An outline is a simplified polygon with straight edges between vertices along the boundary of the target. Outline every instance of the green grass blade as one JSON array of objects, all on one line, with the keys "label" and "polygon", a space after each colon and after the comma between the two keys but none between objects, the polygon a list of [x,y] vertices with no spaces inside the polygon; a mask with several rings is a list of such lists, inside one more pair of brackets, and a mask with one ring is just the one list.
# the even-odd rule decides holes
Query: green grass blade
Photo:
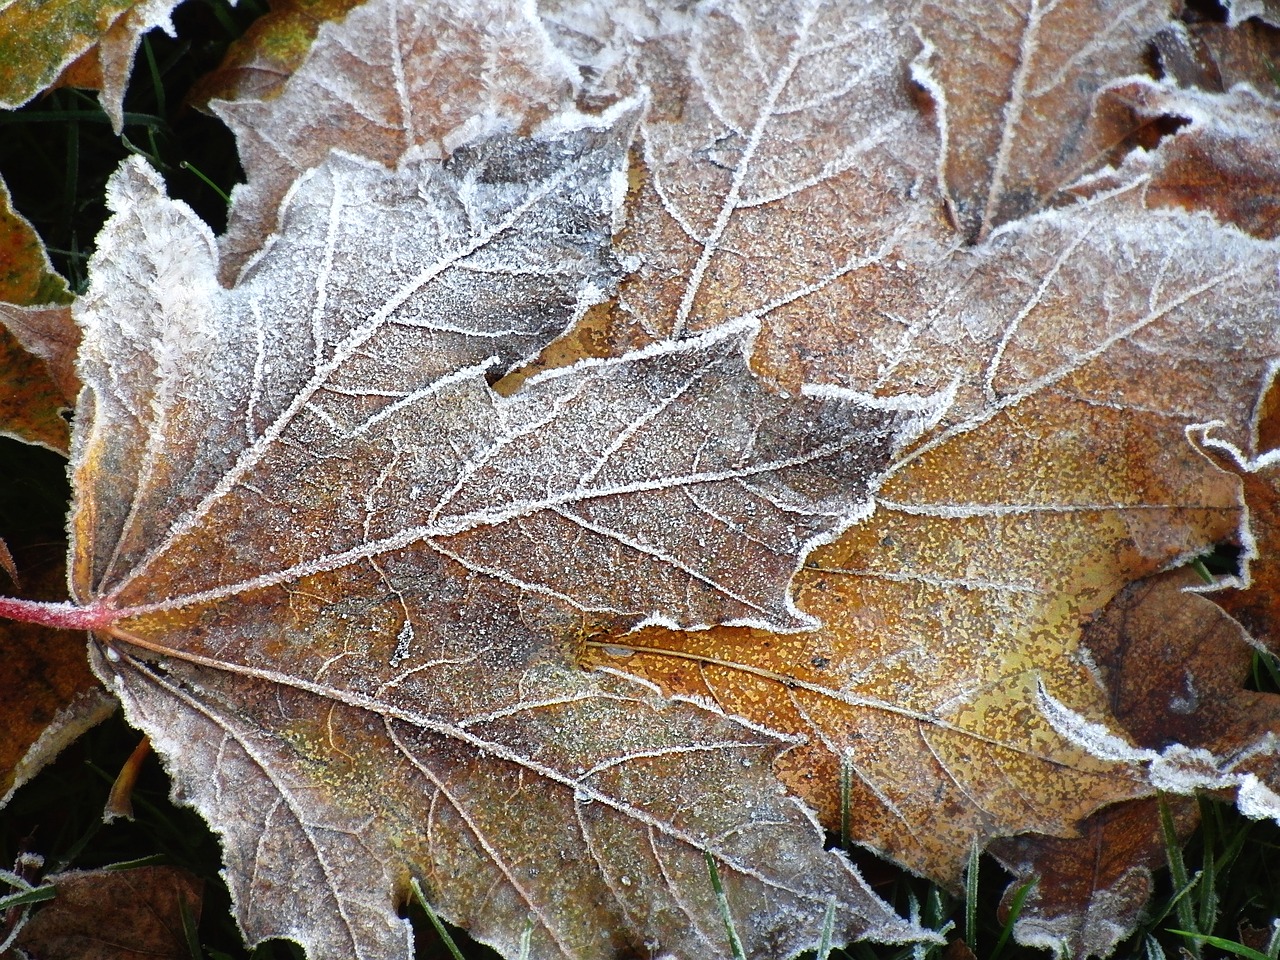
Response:
[{"label": "green grass blade", "polygon": [[1197,574],[1205,584],[1214,584],[1214,578],[1201,558],[1196,558],[1191,561],[1189,565]]},{"label": "green grass blade", "polygon": [[519,951],[517,960],[529,960],[531,953],[531,944],[534,927],[531,917],[526,923],[521,935]]},{"label": "green grass blade", "polygon": [[819,944],[815,960],[827,960],[831,951],[834,927],[835,909],[836,903],[833,897],[828,903],[825,911],[820,934]]},{"label": "green grass blade", "polygon": [[980,859],[980,851],[976,841],[971,847],[965,875],[965,939],[972,952],[977,955],[977,917]]},{"label": "green grass blade", "polygon": [[162,116],[167,115],[165,90],[156,58],[148,37],[144,34],[142,38],[142,44],[150,75],[156,106],[156,112]]},{"label": "green grass blade", "polygon": [[225,203],[230,204],[230,198],[228,194],[221,189],[218,185],[195,166],[184,160],[179,165],[179,167],[192,173],[210,187]]},{"label": "green grass blade", "polygon": [[56,897],[56,890],[53,886],[49,885],[25,890],[21,890],[15,893],[0,897],[0,910],[6,910],[11,908],[51,900]]},{"label": "green grass blade", "polygon": [[1276,690],[1280,689],[1280,658],[1268,651],[1260,650],[1255,650],[1252,657],[1251,672],[1254,687],[1260,691]]},{"label": "green grass blade", "polygon": [[737,960],[745,960],[745,953],[734,923],[729,907],[728,900],[723,888],[715,861],[710,851],[704,851],[707,865],[712,885],[729,940],[732,956]]},{"label": "green grass blade", "polygon": [[1219,898],[1217,892],[1217,877],[1218,863],[1213,852],[1218,845],[1217,835],[1215,829],[1214,818],[1202,818],[1204,829],[1204,861],[1200,875],[1201,879],[1198,892],[1197,930],[1212,930],[1216,927],[1219,911]]},{"label": "green grass blade", "polygon": [[[1165,845],[1166,857],[1175,889],[1179,891],[1175,905],[1179,925],[1200,935],[1193,903],[1186,894],[1200,878],[1193,880],[1189,878],[1171,812],[1163,795],[1159,799],[1159,816]],[[1189,948],[1192,955],[1198,959],[1202,954],[1200,941],[1193,940]]]},{"label": "green grass blade", "polygon": [[454,960],[464,960],[463,955],[450,934],[426,898],[417,879],[411,878],[411,889],[417,901],[423,909],[446,949]]},{"label": "green grass blade", "polygon": [[1018,887],[1011,899],[1009,913],[998,938],[995,946],[987,960],[996,960],[1001,954],[1010,937],[1027,899],[1037,882],[1037,878],[1033,877]]},{"label": "green grass blade", "polygon": [[196,923],[191,908],[185,896],[180,895],[178,902],[184,937],[190,956],[192,960],[203,960],[203,952],[200,945]]},{"label": "green grass blade", "polygon": [[107,871],[120,871],[133,870],[141,867],[164,864],[170,859],[163,854],[158,853],[135,859],[108,864],[100,869]]},{"label": "green grass blade", "polygon": [[1208,945],[1236,956],[1240,956],[1249,960],[1273,960],[1265,954],[1245,945],[1219,937],[1181,930],[1171,929],[1168,932],[1187,938],[1198,948],[1201,944]]}]

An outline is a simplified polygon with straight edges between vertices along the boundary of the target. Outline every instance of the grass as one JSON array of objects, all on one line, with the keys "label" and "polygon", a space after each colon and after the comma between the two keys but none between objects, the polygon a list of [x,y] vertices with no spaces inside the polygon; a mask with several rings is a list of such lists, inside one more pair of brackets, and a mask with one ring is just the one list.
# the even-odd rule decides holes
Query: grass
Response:
[{"label": "grass", "polygon": [[[1,115],[0,166],[19,210],[31,219],[45,240],[55,265],[78,291],[84,289],[91,243],[107,215],[102,199],[106,177],[129,152],[143,153],[165,176],[171,195],[187,201],[217,232],[225,225],[226,196],[241,176],[232,136],[220,122],[183,107],[186,88],[219,61],[226,47],[263,8],[245,0],[234,10],[218,0],[189,0],[176,11],[177,39],[152,34],[142,48],[127,101],[125,134],[114,136],[94,96],[75,90],[58,90],[14,113]],[[134,795],[135,820],[103,824],[101,814],[114,778],[140,739],[118,716],[88,734],[20,792],[0,817],[0,865],[14,864],[24,852],[39,852],[48,870],[158,861],[184,867],[205,880],[203,910],[187,924],[192,960],[296,960],[302,953],[294,944],[274,941],[247,952],[230,917],[218,845],[199,816],[168,801],[169,783],[154,756],[143,763]],[[1208,799],[1201,801],[1203,826],[1182,850],[1173,842],[1145,923],[1116,953],[1127,960],[1228,956],[1280,960],[1280,826],[1244,820],[1231,806]],[[1012,943],[1010,930],[1030,886],[1018,890],[1003,920],[997,906],[1009,880],[996,863],[973,853],[962,898],[853,851],[882,896],[926,926],[967,942],[975,955],[989,960],[1044,956]],[[63,461],[47,452],[0,440],[0,537],[44,529],[55,549],[68,495]],[[408,909],[417,933],[418,956],[456,960],[494,955],[436,917],[419,893]],[[823,940],[817,956],[863,960],[939,960],[964,956],[941,946],[886,947],[860,943],[842,947],[830,942],[834,916],[830,911],[822,918]],[[47,889],[6,871],[0,873],[0,915],[49,896]],[[1280,691],[1280,671],[1274,657],[1257,656],[1251,682],[1253,689]],[[720,900],[727,944],[737,944],[732,905],[723,895],[714,861],[708,861],[708,881]],[[833,843],[850,846],[848,812]],[[851,792],[849,771],[843,771],[840,790],[847,803]]]}]

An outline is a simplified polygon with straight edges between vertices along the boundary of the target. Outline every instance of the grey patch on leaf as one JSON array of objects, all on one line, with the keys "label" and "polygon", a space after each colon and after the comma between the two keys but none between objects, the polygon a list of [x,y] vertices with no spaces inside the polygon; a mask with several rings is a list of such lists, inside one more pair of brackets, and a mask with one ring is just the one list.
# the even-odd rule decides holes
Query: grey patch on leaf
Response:
[{"label": "grey patch on leaf", "polygon": [[[165,199],[159,177],[140,159],[127,160],[108,186],[114,215],[100,236],[90,291],[75,306],[85,337],[79,371],[93,398],[94,416],[78,422],[72,463],[82,463],[105,429],[116,430],[106,455],[139,480],[135,495],[113,498],[127,513],[104,504],[96,543],[112,545],[94,561],[94,587],[106,590],[118,570],[147,564],[141,557],[189,529],[301,421],[316,419],[332,431],[383,418],[460,367],[484,363],[501,371],[533,356],[611,290],[621,272],[611,252],[611,235],[635,112],[602,127],[584,124],[544,140],[505,137],[477,145],[443,165],[424,160],[393,170],[337,153],[297,182],[282,207],[280,232],[244,271],[240,285],[228,292],[217,286],[214,238],[184,204]],[[147,524],[151,515],[171,518],[163,527]]]}]

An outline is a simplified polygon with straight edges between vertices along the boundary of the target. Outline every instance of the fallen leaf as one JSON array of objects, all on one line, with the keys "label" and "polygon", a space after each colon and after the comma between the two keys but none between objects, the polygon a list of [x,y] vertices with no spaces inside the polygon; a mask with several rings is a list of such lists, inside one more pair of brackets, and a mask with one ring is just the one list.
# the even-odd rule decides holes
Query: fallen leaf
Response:
[{"label": "fallen leaf", "polygon": [[[923,6],[723,2],[684,10],[579,1],[532,8],[479,5],[452,16],[376,1],[329,28],[277,99],[219,107],[238,133],[248,176],[221,247],[136,159],[119,174],[89,293],[77,306],[88,407],[76,424],[75,608],[2,608],[95,631],[94,663],[168,762],[178,791],[221,833],[238,917],[250,941],[288,935],[319,956],[405,956],[408,932],[393,908],[417,877],[443,915],[512,956],[529,928],[532,956],[728,955],[703,856],[711,852],[750,956],[784,956],[816,944],[827,903],[837,903],[837,937],[921,938],[820,843],[812,819],[951,885],[973,845],[1031,832],[1097,849],[1097,810],[1162,789],[1231,791],[1253,813],[1271,809],[1275,742],[1250,724],[1230,724],[1214,749],[1136,741],[1081,632],[1128,585],[1249,534],[1248,488],[1187,439],[1191,425],[1220,421],[1211,436],[1257,458],[1249,423],[1280,356],[1276,245],[1194,210],[1155,205],[1138,175],[1066,189],[1113,154],[1081,152],[1056,169],[1045,158],[1090,123],[1093,92],[1130,70],[1169,11],[1120,17],[1126,39],[1092,46],[1076,22],[1056,62],[1029,56],[967,114],[966,48],[929,60]],[[1044,17],[989,28],[995,68],[1043,48]],[[1238,122],[1224,132],[1249,147],[1263,134]],[[1061,896],[1072,922],[1090,908]],[[299,913],[293,890],[320,891]],[[1040,82],[1053,96],[1029,113]],[[1195,623],[1222,616],[1205,600]]]},{"label": "fallen leaf", "polygon": [[[670,691],[711,698],[729,711],[809,739],[779,762],[779,774],[835,829],[944,883],[956,884],[973,842],[1031,830],[1067,837],[1098,806],[1152,790],[1139,769],[1093,757],[1038,716],[1036,688],[1041,684],[1101,722],[1108,717],[1108,702],[1079,645],[1080,624],[1127,584],[1231,538],[1242,520],[1238,487],[1185,441],[1186,424],[1218,417],[1241,437],[1276,350],[1274,248],[1199,218],[1150,208],[1133,185],[1001,227],[978,247],[963,247],[939,214],[944,198],[927,190],[944,145],[898,80],[920,49],[909,26],[887,13],[802,6],[792,32],[731,3],[707,12],[687,39],[646,38],[645,57],[691,78],[677,108],[651,115],[644,129],[647,165],[627,239],[644,263],[624,281],[613,327],[621,343],[709,327],[745,314],[764,318],[755,365],[785,383],[824,381],[888,394],[953,388],[954,400],[938,429],[896,464],[871,517],[811,556],[796,582],[797,604],[825,624],[821,630],[781,637],[738,631],[642,633],[591,641],[589,661],[645,676]],[[559,23],[581,35],[591,24],[561,9]],[[640,61],[631,84],[656,83]],[[625,91],[626,76],[601,81]]]},{"label": "fallen leaf", "polygon": [[1228,21],[1232,26],[1240,25],[1250,18],[1257,18],[1273,26],[1280,26],[1280,10],[1274,0],[1223,0],[1223,5],[1228,15]]},{"label": "fallen leaf", "polygon": [[[637,108],[623,104],[599,120],[562,113],[540,134],[457,145],[446,163],[408,158],[396,169],[336,153],[294,185],[280,215],[280,230],[229,291],[217,285],[213,236],[185,207],[165,199],[156,173],[134,159],[114,178],[87,294],[76,304],[86,396],[75,434],[74,594],[106,645],[94,665],[170,765],[178,791],[221,833],[237,913],[249,942],[286,935],[315,955],[394,956],[408,952],[407,928],[394,909],[412,875],[426,879],[440,913],[511,955],[529,917],[536,954],[605,957],[625,948],[728,955],[704,857],[714,856],[751,955],[790,955],[816,942],[826,904],[835,902],[839,936],[922,937],[869,891],[842,855],[825,852],[811,816],[778,789],[770,764],[791,740],[619,676],[589,676],[575,665],[575,634],[585,625],[748,623],[803,626],[785,588],[802,554],[867,509],[883,463],[937,417],[946,398],[883,400],[827,389],[792,397],[771,390],[746,368],[754,322],[541,376],[504,399],[485,383],[537,352],[612,288],[620,272],[609,248]],[[294,891],[312,891],[301,913]]]},{"label": "fallen leaf", "polygon": [[[9,194],[0,181],[0,353],[0,434],[27,443],[43,446],[65,456],[69,446],[69,424],[62,414],[72,408],[78,387],[73,368],[79,333],[70,316],[66,283],[53,270],[45,250],[31,225],[11,208]],[[5,651],[6,669],[0,676],[0,702],[4,720],[0,725],[0,807],[5,806],[15,791],[70,743],[109,714],[115,705],[87,667],[83,635],[72,631],[50,632],[28,624],[0,620],[0,647]],[[45,478],[26,477],[18,465],[6,462],[0,492],[4,514],[22,517],[17,525],[0,530],[3,552],[18,595],[31,600],[66,601],[65,533],[61,513],[48,517],[34,501],[19,507],[12,503]]]},{"label": "fallen leaf", "polygon": [[1254,235],[1270,239],[1280,235],[1280,164],[1270,140],[1280,118],[1280,102],[1262,96],[1247,86],[1238,86],[1226,93],[1208,93],[1145,80],[1136,80],[1106,88],[1101,95],[1102,107],[1130,117],[1123,125],[1135,127],[1169,118],[1188,124],[1163,141],[1158,151],[1134,155],[1119,170],[1091,181],[1082,193],[1114,188],[1117,183],[1141,181],[1146,204],[1209,211],[1221,222],[1233,224]]},{"label": "fallen leaf", "polygon": [[[49,386],[41,386],[41,398],[30,402],[35,410],[56,402],[60,411],[71,411],[80,391],[80,382],[75,369],[75,359],[80,339],[80,330],[75,325],[69,304],[49,304],[42,306],[20,306],[13,303],[0,302],[0,330],[13,339],[22,350],[43,363],[42,385],[47,381],[56,393],[56,399],[46,399]],[[61,440],[57,450],[65,454],[67,450],[67,440]],[[59,435],[66,433],[64,420],[64,428]]]},{"label": "fallen leaf", "polygon": [[243,35],[230,44],[222,61],[216,69],[197,80],[187,95],[187,102],[203,109],[212,100],[265,100],[279,94],[285,82],[307,58],[321,23],[341,19],[359,5],[358,0],[272,0],[268,13],[253,21]]},{"label": "fallen leaf", "polygon": [[36,0],[17,0],[0,8],[0,108],[15,109],[55,84],[61,74],[78,60],[76,80],[100,83],[102,105],[117,134],[123,127],[123,95],[143,33],[160,26],[172,33],[171,12],[179,0],[69,0],[52,4]]},{"label": "fallen leaf", "polygon": [[[827,827],[943,882],[957,883],[972,842],[1036,830],[1028,842],[1075,864],[1109,836],[1091,810],[1153,789],[1136,756],[1100,755],[1046,722],[1036,706],[1038,685],[1118,731],[1109,694],[1080,642],[1080,627],[1126,584],[1241,535],[1240,489],[1187,444],[1186,425],[1220,416],[1241,443],[1275,355],[1275,249],[1201,219],[1155,209],[1162,199],[1130,177],[1080,203],[1052,194],[1084,170],[1059,175],[1024,212],[1055,202],[1063,209],[1004,224],[978,246],[961,251],[934,215],[922,151],[932,140],[913,101],[891,82],[903,63],[921,64],[899,24],[863,8],[845,28],[824,8],[795,36],[728,3],[696,22],[693,41],[637,30],[626,17],[600,24],[569,4],[554,12],[563,48],[587,65],[607,60],[599,48],[644,33],[639,66],[600,73],[603,90],[625,90],[649,79],[644,61],[692,77],[684,97],[646,122],[646,170],[630,232],[644,265],[624,282],[612,334],[625,343],[731,319],[734,311],[765,317],[756,366],[783,381],[832,380],[859,390],[956,389],[946,422],[892,472],[873,516],[809,559],[796,581],[797,604],[824,622],[819,632],[781,637],[746,631],[650,632],[590,640],[588,661],[631,672],[809,741],[777,762],[782,781],[815,806]],[[1111,933],[1075,940],[1102,949],[1127,932],[1149,889],[1135,881],[1123,913],[1094,903],[1094,890],[1063,876],[1051,898],[1057,920],[1078,933],[1101,925]],[[1265,124],[1233,122],[1228,111],[1216,130],[1238,150],[1266,152],[1273,140]],[[795,103],[847,117],[859,140],[846,147]],[[1085,96],[1033,118],[1045,130],[1052,114],[1088,120],[1093,102]],[[1228,182],[1192,205],[1209,209],[1249,192]],[[1260,731],[1236,728],[1239,749],[1275,753]],[[1010,162],[1009,173],[1036,183],[1035,154]],[[1014,128],[1035,151],[1059,139]],[[1182,143],[1167,137],[1153,155],[1164,164]],[[819,71],[833,61],[859,64],[864,74]],[[969,192],[990,185],[970,169]]]},{"label": "fallen leaf", "polygon": [[65,454],[68,448],[69,425],[59,414],[67,407],[64,398],[51,381],[47,367],[40,359],[27,352],[4,327],[0,325],[0,386],[4,390],[0,397],[0,435],[43,446]]},{"label": "fallen leaf", "polygon": [[[4,716],[0,728],[0,808],[6,805],[15,791],[86,731],[107,717],[117,705],[88,668],[83,634],[76,631],[52,631],[31,624],[0,620],[0,649],[4,649],[5,669],[0,675],[0,701]],[[40,601],[65,601],[67,594],[62,538],[32,532],[19,541],[7,530],[22,581],[21,598]]]},{"label": "fallen leaf", "polygon": [[0,540],[0,567],[8,576],[15,589],[21,589],[21,581],[15,561],[10,550],[3,540]]},{"label": "fallen leaf", "polygon": [[[1083,641],[1109,692],[1112,714],[1135,744],[1152,751],[1189,750],[1227,759],[1228,785],[1241,785],[1241,809],[1256,818],[1276,815],[1263,784],[1276,783],[1280,761],[1266,745],[1280,728],[1280,697],[1242,689],[1252,664],[1253,640],[1208,598],[1190,591],[1205,585],[1189,568],[1130,585],[1086,628]],[[994,853],[1016,874],[1015,885],[1035,874],[1040,880],[1019,921],[1019,940],[1073,955],[1108,955],[1140,917],[1151,890],[1151,870],[1165,864],[1166,844],[1154,799],[1112,806],[1091,818],[1085,826],[1085,844],[1032,836],[997,843]],[[1169,799],[1184,840],[1199,819],[1196,807],[1175,797]]]},{"label": "fallen leaf", "polygon": [[1235,619],[1257,643],[1275,650],[1280,646],[1280,593],[1274,586],[1280,582],[1280,391],[1273,384],[1260,400],[1251,423],[1249,442],[1244,449],[1217,436],[1210,430],[1201,434],[1202,449],[1221,467],[1239,475],[1250,511],[1250,537],[1242,558],[1243,576],[1213,597],[1215,601]]},{"label": "fallen leaf", "polygon": [[575,79],[551,45],[531,8],[498,0],[474,0],[455,9],[429,4],[367,5],[355,9],[343,23],[342,39],[323,33],[308,58],[277,97],[266,102],[252,99],[210,104],[235,132],[247,181],[234,190],[227,232],[220,241],[222,281],[228,284],[274,229],[276,209],[298,174],[319,164],[335,147],[392,166],[409,148],[418,147],[424,156],[441,157],[478,133],[527,129],[557,108],[569,107]]},{"label": "fallen leaf", "polygon": [[[1071,956],[1109,956],[1140,923],[1156,885],[1152,872],[1166,865],[1166,846],[1159,813],[1159,798],[1142,798],[1103,808],[1081,824],[1080,837],[1067,839],[1032,834],[998,840],[989,849],[1014,875],[1001,903],[1007,905],[1015,892],[1030,879],[1035,882],[1015,923],[1016,939],[1023,944]],[[1180,840],[1185,842],[1199,820],[1196,800],[1170,796],[1167,802]]]},{"label": "fallen leaf", "polygon": [[1176,22],[1155,35],[1153,40],[1162,76],[1182,87],[1224,93],[1241,84],[1248,84],[1261,94],[1275,96],[1280,78],[1276,68],[1280,52],[1280,29],[1261,20],[1251,20],[1233,25],[1211,21],[1184,24]]},{"label": "fallen leaf", "polygon": [[41,960],[191,960],[192,951],[184,925],[184,910],[193,930],[201,914],[202,882],[184,869],[166,866],[146,866],[127,869],[106,869],[60,872],[45,879],[56,888],[56,897],[39,909],[22,929],[15,944],[18,949]]},{"label": "fallen leaf", "polygon": [[1103,159],[1085,132],[1093,112],[1092,95],[1112,79],[1146,71],[1147,40],[1170,20],[1170,0],[1073,0],[1045,5],[1036,0],[974,6],[925,2],[913,17],[925,47],[912,72],[934,100],[941,142],[939,168],[950,215],[963,235],[976,242],[987,238],[995,228],[1045,208],[1055,194],[1100,165]]},{"label": "fallen leaf", "polygon": [[[54,272],[44,248],[30,223],[13,209],[6,186],[0,182],[0,308],[0,434],[66,453],[69,441],[68,424],[61,414],[73,400],[66,395],[75,375],[71,371],[77,334],[64,332],[74,328],[66,303],[71,299],[64,280]],[[59,350],[50,348],[58,332],[70,340]],[[51,334],[42,338],[37,331],[42,328]]]}]

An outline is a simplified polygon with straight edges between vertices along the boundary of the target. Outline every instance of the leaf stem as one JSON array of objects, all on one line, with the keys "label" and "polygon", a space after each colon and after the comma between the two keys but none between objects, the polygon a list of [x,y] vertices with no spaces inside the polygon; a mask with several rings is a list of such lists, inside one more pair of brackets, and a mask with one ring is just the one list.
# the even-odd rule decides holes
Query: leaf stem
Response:
[{"label": "leaf stem", "polygon": [[104,629],[119,618],[119,613],[104,602],[98,601],[86,606],[79,606],[72,603],[58,603],[40,602],[0,596],[0,619],[5,619],[41,625],[57,629],[90,630]]}]

